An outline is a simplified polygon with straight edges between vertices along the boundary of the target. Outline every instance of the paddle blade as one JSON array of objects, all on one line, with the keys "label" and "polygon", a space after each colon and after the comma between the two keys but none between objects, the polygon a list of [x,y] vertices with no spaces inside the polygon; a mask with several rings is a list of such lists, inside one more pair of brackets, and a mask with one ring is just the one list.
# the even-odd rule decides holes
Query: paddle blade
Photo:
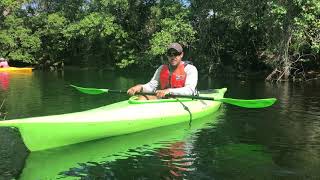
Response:
[{"label": "paddle blade", "polygon": [[95,95],[104,93],[108,93],[108,89],[104,89],[90,88],[79,87],[74,85],[70,85],[70,86],[75,88],[81,92],[87,94]]},{"label": "paddle blade", "polygon": [[246,100],[238,99],[226,98],[222,98],[220,99],[216,99],[214,100],[218,101],[234,105],[241,107],[250,108],[263,108],[268,107],[272,105],[276,102],[276,100],[275,98],[261,99]]}]

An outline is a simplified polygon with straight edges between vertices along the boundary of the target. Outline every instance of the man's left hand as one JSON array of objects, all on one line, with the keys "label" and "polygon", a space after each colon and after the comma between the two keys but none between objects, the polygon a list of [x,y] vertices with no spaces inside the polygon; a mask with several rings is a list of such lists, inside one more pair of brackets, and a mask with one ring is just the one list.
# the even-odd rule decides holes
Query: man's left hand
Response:
[{"label": "man's left hand", "polygon": [[157,97],[160,98],[162,98],[169,94],[170,94],[169,89],[165,89],[163,90],[158,90],[155,92]]}]

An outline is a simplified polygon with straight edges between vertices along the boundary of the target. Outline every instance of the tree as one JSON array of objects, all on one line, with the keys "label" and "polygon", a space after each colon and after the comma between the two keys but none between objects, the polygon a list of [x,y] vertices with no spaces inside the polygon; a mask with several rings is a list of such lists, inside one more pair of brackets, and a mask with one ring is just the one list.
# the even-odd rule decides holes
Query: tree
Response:
[{"label": "tree", "polygon": [[274,68],[273,72],[266,78],[269,80],[288,80],[289,76],[295,79],[299,74],[305,79],[304,64],[309,61],[319,59],[320,45],[320,18],[319,20],[320,12],[320,2],[315,0],[309,0],[307,1],[300,0],[281,2],[269,2],[270,18],[275,20],[268,29],[268,35],[269,39],[268,44],[267,53],[272,53],[273,55],[272,59],[266,62]]},{"label": "tree", "polygon": [[[319,12],[320,2],[315,0],[274,1],[276,0],[260,1],[253,0],[237,1],[213,1],[191,0],[191,8],[193,16],[193,24],[198,33],[196,48],[203,54],[208,54],[205,62],[207,67],[211,68],[216,64],[233,64],[233,68],[241,72],[247,69],[261,71],[264,67],[269,67],[273,71],[267,79],[270,80],[286,80],[297,77],[300,73],[304,78],[304,72],[306,65],[310,64],[311,60],[319,59]],[[315,60],[312,64],[316,64]]]},{"label": "tree", "polygon": [[24,19],[24,15],[21,9],[20,9],[24,1],[8,1],[0,2],[0,9],[2,13],[0,16],[1,21],[0,22],[0,56],[13,60],[17,60],[29,63],[36,63],[36,59],[34,58],[34,54],[39,50],[41,42],[38,35],[33,32],[30,28],[26,27]]}]

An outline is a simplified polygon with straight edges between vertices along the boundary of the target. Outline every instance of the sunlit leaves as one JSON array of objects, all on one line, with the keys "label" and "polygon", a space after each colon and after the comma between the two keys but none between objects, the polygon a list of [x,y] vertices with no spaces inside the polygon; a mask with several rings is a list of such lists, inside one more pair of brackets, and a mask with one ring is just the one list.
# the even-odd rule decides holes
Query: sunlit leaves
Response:
[{"label": "sunlit leaves", "polygon": [[58,13],[53,13],[55,14],[49,14],[47,20],[47,28],[49,29],[62,30],[65,25],[66,25],[67,21],[67,19],[63,16]]},{"label": "sunlit leaves", "polygon": [[11,37],[10,34],[6,33],[8,32],[4,30],[0,30],[0,56],[3,57],[7,54],[9,49],[12,48],[14,48],[16,44],[15,43],[14,38]]},{"label": "sunlit leaves", "polygon": [[129,4],[127,0],[100,0],[101,4],[105,7],[108,7],[113,6],[113,7],[126,8],[124,9],[128,8],[128,4]]},{"label": "sunlit leaves", "polygon": [[170,32],[166,31],[160,31],[155,34],[151,40],[151,48],[150,52],[151,54],[156,56],[157,55],[164,54],[167,46],[172,42],[176,42],[176,40],[175,38]]},{"label": "sunlit leaves", "polygon": [[[292,62],[300,55],[309,54],[314,58],[320,51],[320,20],[320,0],[302,0],[284,1],[268,0],[264,1],[250,0],[235,1],[217,0],[213,1],[197,0],[189,0],[187,5],[182,3],[187,1],[175,0],[75,0],[58,1],[32,0],[1,0],[0,5],[0,56],[7,56],[11,59],[37,63],[42,60],[54,62],[59,62],[69,58],[71,63],[90,64],[89,60],[94,59],[98,62],[121,68],[129,68],[133,66],[156,66],[160,63],[159,59],[165,52],[167,45],[172,42],[179,42],[184,45],[191,45],[197,56],[202,58],[201,63],[205,69],[217,64],[228,64],[238,69],[255,68],[257,64],[279,65],[283,54],[287,54]],[[285,53],[284,48],[288,43],[288,47]]]},{"label": "sunlit leaves", "polygon": [[296,29],[295,34],[294,34],[297,39],[297,40],[301,45],[306,46],[310,45],[313,52],[314,53],[320,53],[320,17],[319,19],[320,13],[320,2],[316,0],[310,0],[306,1],[302,1],[304,2],[298,1],[298,2],[301,7],[301,11],[299,15],[300,16],[295,17],[294,21],[294,25]]},{"label": "sunlit leaves", "polygon": [[40,47],[41,43],[39,37],[35,34],[28,28],[24,26],[22,17],[21,19],[13,15],[10,15],[5,17],[4,23],[2,28],[0,31],[0,45],[1,53],[2,57],[6,57],[10,59],[23,61],[25,62],[34,63],[35,61],[34,55]]},{"label": "sunlit leaves", "polygon": [[116,36],[120,38],[120,37],[124,37],[126,36],[124,32],[122,31],[120,26],[113,21],[115,21],[115,17],[109,14],[103,14],[95,12],[86,16],[81,20],[78,22],[73,23],[68,26],[65,30],[65,36],[69,38],[74,38],[78,36],[89,37],[87,38],[93,37],[93,38],[97,36],[106,37],[114,33],[118,34]]},{"label": "sunlit leaves", "polygon": [[[233,64],[237,64],[245,68],[252,62],[258,64],[262,59],[264,63],[278,69],[290,69],[296,60],[300,57],[315,59],[319,53],[319,38],[320,34],[319,19],[320,15],[319,10],[320,4],[320,0],[304,0],[282,1],[271,0],[261,1],[250,0],[236,1],[214,0],[216,1],[191,0],[191,10],[195,18],[194,22],[195,28],[198,32],[197,37],[199,37],[199,49],[205,51],[206,54],[216,56],[210,59],[220,59],[221,54],[231,56],[228,60],[222,59],[225,61],[236,60]],[[224,48],[217,48],[220,44]],[[247,62],[250,58],[250,63]]]},{"label": "sunlit leaves", "polygon": [[160,10],[162,11],[156,10],[158,9],[153,9],[154,17],[158,17],[164,14],[165,16],[159,19],[158,28],[159,26],[159,31],[155,33],[150,41],[151,43],[151,48],[150,53],[153,55],[159,55],[164,54],[166,48],[170,43],[174,42],[178,42],[184,45],[191,44],[195,39],[195,31],[192,26],[188,18],[188,10],[183,8],[181,4],[174,3],[168,6],[164,5]]}]

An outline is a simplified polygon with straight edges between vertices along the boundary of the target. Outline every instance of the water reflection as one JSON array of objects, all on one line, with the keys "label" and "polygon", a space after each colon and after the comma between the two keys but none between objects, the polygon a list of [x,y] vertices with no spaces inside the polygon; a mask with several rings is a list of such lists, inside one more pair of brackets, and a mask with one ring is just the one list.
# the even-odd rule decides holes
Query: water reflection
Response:
[{"label": "water reflection", "polygon": [[9,119],[12,117],[31,116],[26,112],[30,111],[30,107],[37,106],[41,106],[41,92],[38,86],[38,78],[31,72],[21,73],[23,72],[1,72],[0,75],[0,99],[5,101],[3,108],[7,113],[6,118]]},{"label": "water reflection", "polygon": [[[28,179],[49,179],[75,177],[88,177],[101,178],[107,175],[105,174],[100,173],[106,171],[99,171],[101,176],[95,173],[95,169],[108,168],[106,164],[118,160],[139,157],[157,157],[162,159],[163,164],[161,165],[165,167],[170,171],[175,171],[176,166],[176,155],[172,156],[171,152],[179,153],[184,151],[183,149],[192,147],[182,147],[191,136],[195,133],[206,127],[212,126],[214,122],[219,122],[219,113],[216,114],[196,121],[193,121],[191,127],[187,123],[164,127],[127,135],[114,137],[101,140],[84,143],[45,151],[31,153],[27,159],[25,167],[20,177],[21,180]],[[185,155],[180,153],[180,158]],[[180,171],[184,169],[179,169]]]},{"label": "water reflection", "polygon": [[7,91],[9,87],[9,73],[5,72],[0,72],[0,87],[2,91]]},{"label": "water reflection", "polygon": [[181,142],[176,142],[171,144],[169,147],[161,149],[158,150],[159,155],[161,160],[162,160],[163,164],[169,168],[170,176],[173,177],[182,177],[184,172],[190,172],[194,170],[194,168],[192,168],[193,162],[195,159],[192,155],[192,151],[193,147],[192,143],[188,141],[187,142],[183,142],[179,141]]},{"label": "water reflection", "polygon": [[286,173],[288,177],[295,177],[308,178],[308,173],[313,177],[319,177],[320,175],[318,171],[320,164],[320,106],[320,92],[315,90],[313,84],[303,84],[303,85],[287,83],[284,83],[278,86],[277,93],[279,100],[276,117],[277,122],[274,122],[274,126],[273,133],[269,136],[273,139],[269,144],[269,146],[274,155],[274,159],[277,164],[287,169]]},{"label": "water reflection", "polygon": [[268,178],[273,178],[276,172],[284,171],[274,161],[272,154],[267,152],[267,148],[259,144],[238,142],[236,134],[229,133],[224,133],[233,130],[225,120],[227,114],[226,109],[222,108],[218,113],[192,122],[191,128],[187,123],[164,127],[142,132],[95,141],[46,151],[31,153],[28,158],[24,169],[20,179],[54,179],[58,178],[67,179],[79,178],[86,179],[126,179],[130,176],[130,179],[196,179],[229,178],[233,179],[237,177],[253,179],[260,176]]},{"label": "water reflection", "polygon": [[[208,118],[202,122],[217,122],[209,126],[199,126],[201,130],[190,130],[187,125],[172,126],[129,135],[116,137],[43,152],[31,153],[26,162],[21,179],[53,179],[61,177],[68,179],[82,178],[87,179],[148,179],[310,179],[319,179],[320,155],[320,82],[316,81],[303,84],[294,84],[288,83],[274,84],[249,79],[244,82],[234,79],[213,79],[209,81],[202,80],[199,84],[199,89],[209,89],[227,87],[226,97],[243,99],[277,97],[278,101],[273,107],[259,109],[246,109],[225,104],[218,117]],[[116,89],[126,89],[134,84],[148,81],[150,76],[132,76],[103,71],[96,72],[71,70],[57,73],[34,72],[31,76],[9,75],[9,84],[7,90],[0,87],[0,99],[6,98],[4,107],[10,118],[65,113],[86,110],[129,98],[127,96],[113,95],[102,95],[97,96],[81,95],[73,89],[69,88],[69,84],[92,87]]]}]

